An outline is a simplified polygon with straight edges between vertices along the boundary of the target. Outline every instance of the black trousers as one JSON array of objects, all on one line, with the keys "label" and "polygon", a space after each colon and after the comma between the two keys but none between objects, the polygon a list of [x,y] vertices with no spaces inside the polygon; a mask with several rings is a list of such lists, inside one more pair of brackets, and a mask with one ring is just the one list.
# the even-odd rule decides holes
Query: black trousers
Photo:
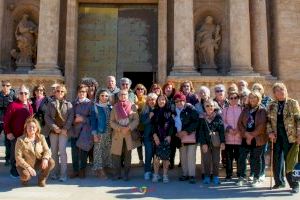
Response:
[{"label": "black trousers", "polygon": [[254,146],[250,145],[242,144],[240,150],[240,155],[238,163],[238,169],[239,177],[241,177],[245,178],[246,176],[246,162],[248,154],[250,154],[250,157],[252,157],[253,162],[250,162],[251,167],[253,170],[254,174],[254,178],[258,179],[259,178],[262,166],[262,163],[261,156],[263,152],[263,146]]},{"label": "black trousers", "polygon": [[[227,177],[231,177],[233,174],[233,161],[234,159],[237,163],[237,165],[238,167],[238,162],[240,149],[241,145],[236,145],[226,144],[225,153],[226,151],[226,175]],[[239,177],[239,175],[237,172],[237,176]]]},{"label": "black trousers", "polygon": [[15,176],[19,176],[19,175],[16,168],[15,152],[15,146],[17,139],[18,138],[14,138],[16,139],[10,140],[10,157],[11,167],[10,171],[11,175]]},{"label": "black trousers", "polygon": [[[277,137],[275,145],[274,143],[273,156],[273,164],[274,168],[273,173],[276,185],[281,185],[285,183],[284,178],[284,164],[286,160],[287,156],[287,155],[293,144],[291,143],[289,143],[287,136],[283,134],[278,134]],[[292,173],[287,173],[286,176],[288,183],[291,188],[295,188],[299,187],[299,183],[292,180]]]}]

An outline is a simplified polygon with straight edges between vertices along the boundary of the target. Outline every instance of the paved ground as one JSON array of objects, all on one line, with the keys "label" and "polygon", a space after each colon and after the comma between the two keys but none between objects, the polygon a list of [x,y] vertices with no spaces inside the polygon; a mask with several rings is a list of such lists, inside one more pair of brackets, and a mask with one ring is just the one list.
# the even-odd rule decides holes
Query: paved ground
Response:
[{"label": "paved ground", "polygon": [[[5,167],[3,162],[4,152],[3,142],[1,138],[0,143],[0,200],[42,200],[46,199],[57,200],[83,200],[130,199],[227,199],[231,198],[238,199],[251,199],[255,198],[264,199],[270,199],[274,200],[284,198],[289,198],[289,200],[299,200],[300,194],[295,195],[291,195],[288,188],[280,190],[269,190],[269,178],[257,188],[245,187],[239,188],[235,186],[234,182],[223,183],[219,186],[203,186],[199,179],[195,185],[191,185],[187,183],[179,182],[177,179],[180,172],[180,168],[176,168],[170,172],[170,184],[165,184],[161,183],[153,184],[151,182],[143,180],[143,168],[135,166],[131,174],[131,180],[127,182],[121,181],[114,181],[108,180],[104,181],[96,178],[91,174],[84,180],[76,179],[70,180],[62,184],[56,181],[49,180],[48,185],[44,188],[40,188],[36,186],[37,179],[33,179],[28,187],[21,187],[18,180],[10,178],[8,174],[9,168]],[[138,162],[136,150],[134,151],[133,162],[136,163]],[[197,165],[197,172],[201,171]],[[199,163],[199,157],[197,157],[197,163]],[[67,152],[71,153],[69,147]]]}]

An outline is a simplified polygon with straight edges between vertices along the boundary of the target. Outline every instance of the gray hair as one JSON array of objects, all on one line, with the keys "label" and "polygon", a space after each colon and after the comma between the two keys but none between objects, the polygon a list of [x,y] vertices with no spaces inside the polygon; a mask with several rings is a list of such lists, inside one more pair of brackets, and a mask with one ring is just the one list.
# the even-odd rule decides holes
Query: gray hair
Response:
[{"label": "gray hair", "polygon": [[30,95],[30,93],[29,88],[27,86],[23,85],[22,85],[18,88],[17,93],[18,96],[20,92],[25,92],[28,94],[26,95],[28,99]]},{"label": "gray hair", "polygon": [[210,89],[209,88],[205,86],[201,86],[199,89],[199,92],[202,91],[208,96],[210,97]]},{"label": "gray hair", "polygon": [[128,78],[124,77],[120,79],[120,84],[125,83],[129,83],[130,87],[132,83],[132,81]]},{"label": "gray hair", "polygon": [[215,84],[214,90],[217,91],[215,90],[220,89],[224,91],[225,93],[226,89],[225,86],[222,84],[217,84],[216,86]]},{"label": "gray hair", "polygon": [[150,99],[155,99],[155,101],[158,97],[158,95],[154,93],[149,93],[147,96],[147,101]]}]

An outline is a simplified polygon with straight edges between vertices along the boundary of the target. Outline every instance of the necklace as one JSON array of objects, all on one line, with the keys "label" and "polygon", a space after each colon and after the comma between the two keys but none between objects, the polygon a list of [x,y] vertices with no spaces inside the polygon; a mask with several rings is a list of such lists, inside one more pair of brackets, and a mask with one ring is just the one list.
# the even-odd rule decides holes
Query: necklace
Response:
[{"label": "necklace", "polygon": [[281,115],[283,111],[284,107],[284,102],[278,102],[278,115]]}]

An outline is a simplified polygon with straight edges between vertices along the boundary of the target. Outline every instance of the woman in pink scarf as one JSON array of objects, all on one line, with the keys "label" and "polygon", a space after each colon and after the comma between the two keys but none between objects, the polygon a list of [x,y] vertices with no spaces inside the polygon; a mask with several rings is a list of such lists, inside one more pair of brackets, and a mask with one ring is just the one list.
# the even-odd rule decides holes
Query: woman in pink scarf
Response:
[{"label": "woman in pink scarf", "polygon": [[131,108],[135,106],[128,100],[128,90],[121,90],[118,94],[119,102],[115,104],[110,116],[110,124],[113,130],[112,135],[112,145],[111,149],[112,157],[115,173],[113,179],[121,179],[121,157],[123,154],[124,160],[124,175],[123,179],[126,181],[130,178],[128,177],[131,165],[131,150],[135,148],[139,145],[137,140],[133,140],[132,135],[133,132],[137,127],[139,123],[139,117],[137,113]]}]

